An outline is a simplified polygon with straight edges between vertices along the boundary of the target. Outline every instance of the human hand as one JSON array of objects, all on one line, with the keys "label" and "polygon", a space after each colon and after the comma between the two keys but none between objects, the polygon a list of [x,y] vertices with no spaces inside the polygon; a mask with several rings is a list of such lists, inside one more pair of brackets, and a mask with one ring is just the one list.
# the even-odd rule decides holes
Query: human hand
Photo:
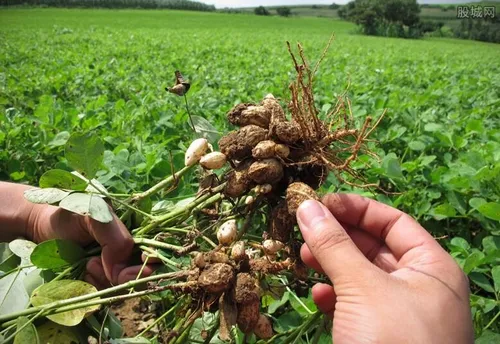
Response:
[{"label": "human hand", "polygon": [[[114,215],[113,222],[106,224],[98,222],[87,216],[81,216],[57,207],[48,205],[41,205],[32,210],[27,227],[27,235],[32,241],[39,242],[56,238],[70,240],[83,245],[96,241],[101,245],[102,249],[101,257],[91,258],[86,265],[87,273],[84,279],[100,289],[108,287],[110,283],[114,285],[123,283],[136,278],[141,270],[142,265],[129,266],[129,261],[134,245],[133,239],[124,224]],[[141,273],[142,277],[149,275],[153,272],[152,266],[146,265]]]},{"label": "human hand", "polygon": [[333,287],[327,284],[316,284],[311,291],[313,299],[321,311],[333,316],[333,340],[335,344],[350,343],[473,343],[473,333],[470,309],[468,280],[457,264],[426,230],[408,215],[394,208],[354,194],[331,194],[323,198],[322,202],[306,201],[301,204],[297,212],[298,222],[305,242],[300,252],[304,262],[318,271],[325,273],[333,283]]}]

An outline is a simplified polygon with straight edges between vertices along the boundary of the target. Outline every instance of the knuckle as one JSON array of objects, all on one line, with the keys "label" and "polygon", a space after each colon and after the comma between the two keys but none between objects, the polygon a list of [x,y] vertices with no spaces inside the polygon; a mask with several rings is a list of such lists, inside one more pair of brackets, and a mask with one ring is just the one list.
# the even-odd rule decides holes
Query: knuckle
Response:
[{"label": "knuckle", "polygon": [[342,245],[344,245],[350,241],[348,234],[342,229],[333,228],[326,223],[322,222],[317,224],[315,230],[316,234],[312,243],[310,243],[311,249],[317,252],[322,252],[329,251],[333,250]]}]

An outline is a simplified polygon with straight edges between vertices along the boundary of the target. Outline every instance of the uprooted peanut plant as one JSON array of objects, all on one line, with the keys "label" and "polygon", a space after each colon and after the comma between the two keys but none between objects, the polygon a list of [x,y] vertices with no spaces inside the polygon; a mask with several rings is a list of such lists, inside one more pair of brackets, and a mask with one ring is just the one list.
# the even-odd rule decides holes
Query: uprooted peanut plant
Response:
[{"label": "uprooted peanut plant", "polygon": [[[378,123],[368,117],[359,128],[355,127],[348,100],[340,97],[334,110],[321,119],[315,105],[312,86],[320,60],[314,68],[310,67],[299,44],[297,58],[288,44],[297,77],[290,85],[290,100],[285,104],[270,93],[259,103],[241,103],[230,110],[226,119],[238,128],[226,134],[218,141],[219,151],[214,151],[212,145],[204,138],[195,139],[185,154],[185,167],[145,191],[124,197],[110,193],[93,178],[96,173],[78,162],[91,156],[86,149],[75,160],[69,153],[79,144],[91,146],[94,153],[102,148],[99,140],[90,135],[75,135],[68,141],[67,160],[80,174],[66,172],[39,184],[44,188],[29,191],[25,196],[33,202],[57,204],[63,208],[109,223],[109,211],[105,200],[111,200],[122,221],[130,228],[137,246],[151,259],[164,264],[155,274],[99,291],[83,282],[79,293],[62,296],[50,291],[57,287],[69,289],[71,279],[81,277],[83,267],[90,254],[99,254],[99,247],[74,259],[59,257],[65,264],[51,266],[36,254],[44,244],[38,245],[31,254],[32,262],[43,261],[38,267],[53,270],[59,276],[34,290],[31,296],[32,307],[1,318],[6,336],[18,336],[28,329],[36,318],[44,316],[61,325],[75,325],[97,310],[101,305],[140,296],[160,304],[156,321],[141,332],[141,340],[171,343],[198,341],[208,343],[215,337],[226,342],[244,336],[247,340],[254,335],[260,340],[290,342],[306,336],[319,339],[324,327],[319,312],[313,312],[301,325],[291,329],[274,331],[272,318],[264,314],[262,302],[264,294],[279,298],[286,289],[300,302],[314,282],[325,278],[310,272],[300,259],[299,250],[302,243],[296,225],[296,211],[301,202],[308,199],[320,199],[316,192],[331,171],[340,181],[351,184],[342,175],[349,174],[360,182],[359,187],[377,186],[365,183],[362,175],[351,167],[359,154],[373,155],[367,148],[368,137]],[[199,188],[196,197],[171,207],[151,206],[152,195],[164,195],[174,188],[185,173],[197,169]],[[216,320],[206,326],[195,340],[190,332],[197,318],[204,322],[206,314],[215,314]],[[108,333],[104,339],[122,343]],[[52,296],[40,301],[46,292]],[[18,317],[23,317],[24,321],[14,321]]]}]

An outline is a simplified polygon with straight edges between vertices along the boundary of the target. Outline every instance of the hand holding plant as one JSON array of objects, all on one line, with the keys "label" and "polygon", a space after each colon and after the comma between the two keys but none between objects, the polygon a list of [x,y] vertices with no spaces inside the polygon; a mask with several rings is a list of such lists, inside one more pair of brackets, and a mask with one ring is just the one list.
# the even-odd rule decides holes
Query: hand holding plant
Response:
[{"label": "hand holding plant", "polygon": [[412,343],[473,343],[473,331],[469,303],[469,291],[467,278],[451,257],[433,238],[429,233],[407,214],[378,202],[352,194],[329,194],[323,200],[323,204],[312,200],[304,202],[298,209],[298,222],[305,241],[301,251],[301,256],[304,262],[318,271],[324,272],[333,283],[334,287],[327,284],[316,284],[312,291],[313,300],[323,312],[333,316],[333,338],[335,343],[350,343],[365,342],[396,343],[408,342],[410,337]]}]

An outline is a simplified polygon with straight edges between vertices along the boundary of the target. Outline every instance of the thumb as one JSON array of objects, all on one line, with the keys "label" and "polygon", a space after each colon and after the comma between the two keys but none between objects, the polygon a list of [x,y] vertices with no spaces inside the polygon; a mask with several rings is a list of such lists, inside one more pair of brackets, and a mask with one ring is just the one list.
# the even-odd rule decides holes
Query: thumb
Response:
[{"label": "thumb", "polygon": [[341,279],[345,280],[346,276],[352,277],[359,275],[360,269],[365,269],[371,265],[354,243],[341,225],[324,205],[317,201],[313,200],[307,200],[300,205],[297,212],[297,220],[304,239],[309,249],[326,274],[334,284]]}]

